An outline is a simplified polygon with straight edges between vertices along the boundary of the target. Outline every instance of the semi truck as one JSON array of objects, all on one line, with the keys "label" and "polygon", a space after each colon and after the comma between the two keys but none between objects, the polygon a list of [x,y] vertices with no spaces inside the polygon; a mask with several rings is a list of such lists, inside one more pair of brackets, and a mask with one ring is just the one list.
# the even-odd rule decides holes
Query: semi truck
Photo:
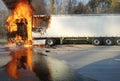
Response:
[{"label": "semi truck", "polygon": [[[102,45],[108,45],[106,46],[116,45],[120,46],[120,15],[118,14],[85,14],[87,15],[84,14],[80,15],[51,15],[51,19],[48,28],[39,26],[40,25],[36,25],[36,27],[34,27],[32,33],[32,37],[34,38],[33,42],[35,43],[36,42],[44,41],[46,45],[53,46],[51,45],[64,44],[92,44],[97,46]],[[33,15],[32,19],[34,20],[34,19],[38,18],[37,21],[38,23],[39,21],[40,15]],[[34,22],[33,23],[34,25]]]}]

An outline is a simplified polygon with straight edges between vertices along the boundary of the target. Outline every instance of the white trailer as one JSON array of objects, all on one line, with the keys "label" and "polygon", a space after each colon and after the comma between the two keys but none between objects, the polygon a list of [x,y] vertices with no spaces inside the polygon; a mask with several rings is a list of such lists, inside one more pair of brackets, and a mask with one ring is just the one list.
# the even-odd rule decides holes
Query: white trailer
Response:
[{"label": "white trailer", "polygon": [[102,45],[120,45],[120,15],[106,14],[108,15],[103,14],[99,15],[97,14],[93,14],[95,15],[52,15],[51,17],[51,21],[49,25],[49,28],[42,34],[34,32],[33,33],[33,38],[36,40],[41,40],[45,39],[47,45],[51,45],[60,44],[84,44],[89,43],[87,44]]}]

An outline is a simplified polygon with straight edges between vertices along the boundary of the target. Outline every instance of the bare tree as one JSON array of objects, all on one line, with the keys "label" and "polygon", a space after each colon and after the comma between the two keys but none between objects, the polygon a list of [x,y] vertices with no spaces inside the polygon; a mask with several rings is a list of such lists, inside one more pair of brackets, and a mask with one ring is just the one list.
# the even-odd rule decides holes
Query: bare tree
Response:
[{"label": "bare tree", "polygon": [[91,11],[91,13],[109,13],[109,11],[111,7],[112,0],[90,0],[88,3],[88,5]]},{"label": "bare tree", "polygon": [[55,13],[55,9],[54,4],[55,6],[55,0],[50,0],[50,11],[53,15]]},{"label": "bare tree", "polygon": [[120,13],[120,2],[117,0],[112,0],[111,9],[112,13]]},{"label": "bare tree", "polygon": [[79,2],[79,4],[75,7],[74,8],[72,11],[72,14],[85,14],[89,13],[88,10],[89,10],[87,5],[84,5],[83,2]]}]

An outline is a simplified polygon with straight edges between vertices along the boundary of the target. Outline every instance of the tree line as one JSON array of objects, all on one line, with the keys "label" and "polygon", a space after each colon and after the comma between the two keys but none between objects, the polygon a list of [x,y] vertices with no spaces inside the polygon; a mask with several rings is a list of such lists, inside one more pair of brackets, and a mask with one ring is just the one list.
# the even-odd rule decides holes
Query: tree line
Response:
[{"label": "tree line", "polygon": [[54,14],[107,14],[116,13],[114,14],[120,13],[120,1],[118,0],[89,0],[87,4],[86,2],[86,4],[81,1],[78,2],[78,0],[50,0],[50,4],[46,5],[48,6],[47,8],[49,12],[49,13]]}]

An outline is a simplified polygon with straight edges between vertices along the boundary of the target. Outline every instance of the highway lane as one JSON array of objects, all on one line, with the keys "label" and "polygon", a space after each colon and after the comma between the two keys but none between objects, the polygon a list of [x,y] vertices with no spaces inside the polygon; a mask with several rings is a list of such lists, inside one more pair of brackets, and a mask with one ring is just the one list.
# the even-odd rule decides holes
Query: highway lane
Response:
[{"label": "highway lane", "polygon": [[52,49],[47,49],[47,50],[46,54],[61,60],[65,60],[66,61],[75,69],[79,72],[79,73],[84,75],[95,79],[99,81],[120,81],[120,46],[99,46],[83,45],[65,45],[63,46],[58,46],[53,49],[51,48]]},{"label": "highway lane", "polygon": [[[49,48],[45,48],[35,47],[33,48],[36,49],[38,51],[48,55],[48,56],[53,57],[60,60],[62,62],[66,61],[70,66],[82,75],[89,77],[93,79],[95,79],[99,81],[120,81],[120,47],[118,46],[101,46],[83,45],[63,45],[61,46],[57,46]],[[34,81],[38,81],[38,79],[35,75],[35,73],[33,73],[27,70],[26,71],[22,70],[20,70],[21,74],[21,78],[17,80],[17,81],[30,81],[28,80]],[[9,51],[6,50],[2,48],[0,48],[0,66],[1,66],[7,63],[7,61],[11,60],[9,55]],[[0,69],[0,81],[15,81],[16,80],[10,77],[7,73],[5,69]]]}]

